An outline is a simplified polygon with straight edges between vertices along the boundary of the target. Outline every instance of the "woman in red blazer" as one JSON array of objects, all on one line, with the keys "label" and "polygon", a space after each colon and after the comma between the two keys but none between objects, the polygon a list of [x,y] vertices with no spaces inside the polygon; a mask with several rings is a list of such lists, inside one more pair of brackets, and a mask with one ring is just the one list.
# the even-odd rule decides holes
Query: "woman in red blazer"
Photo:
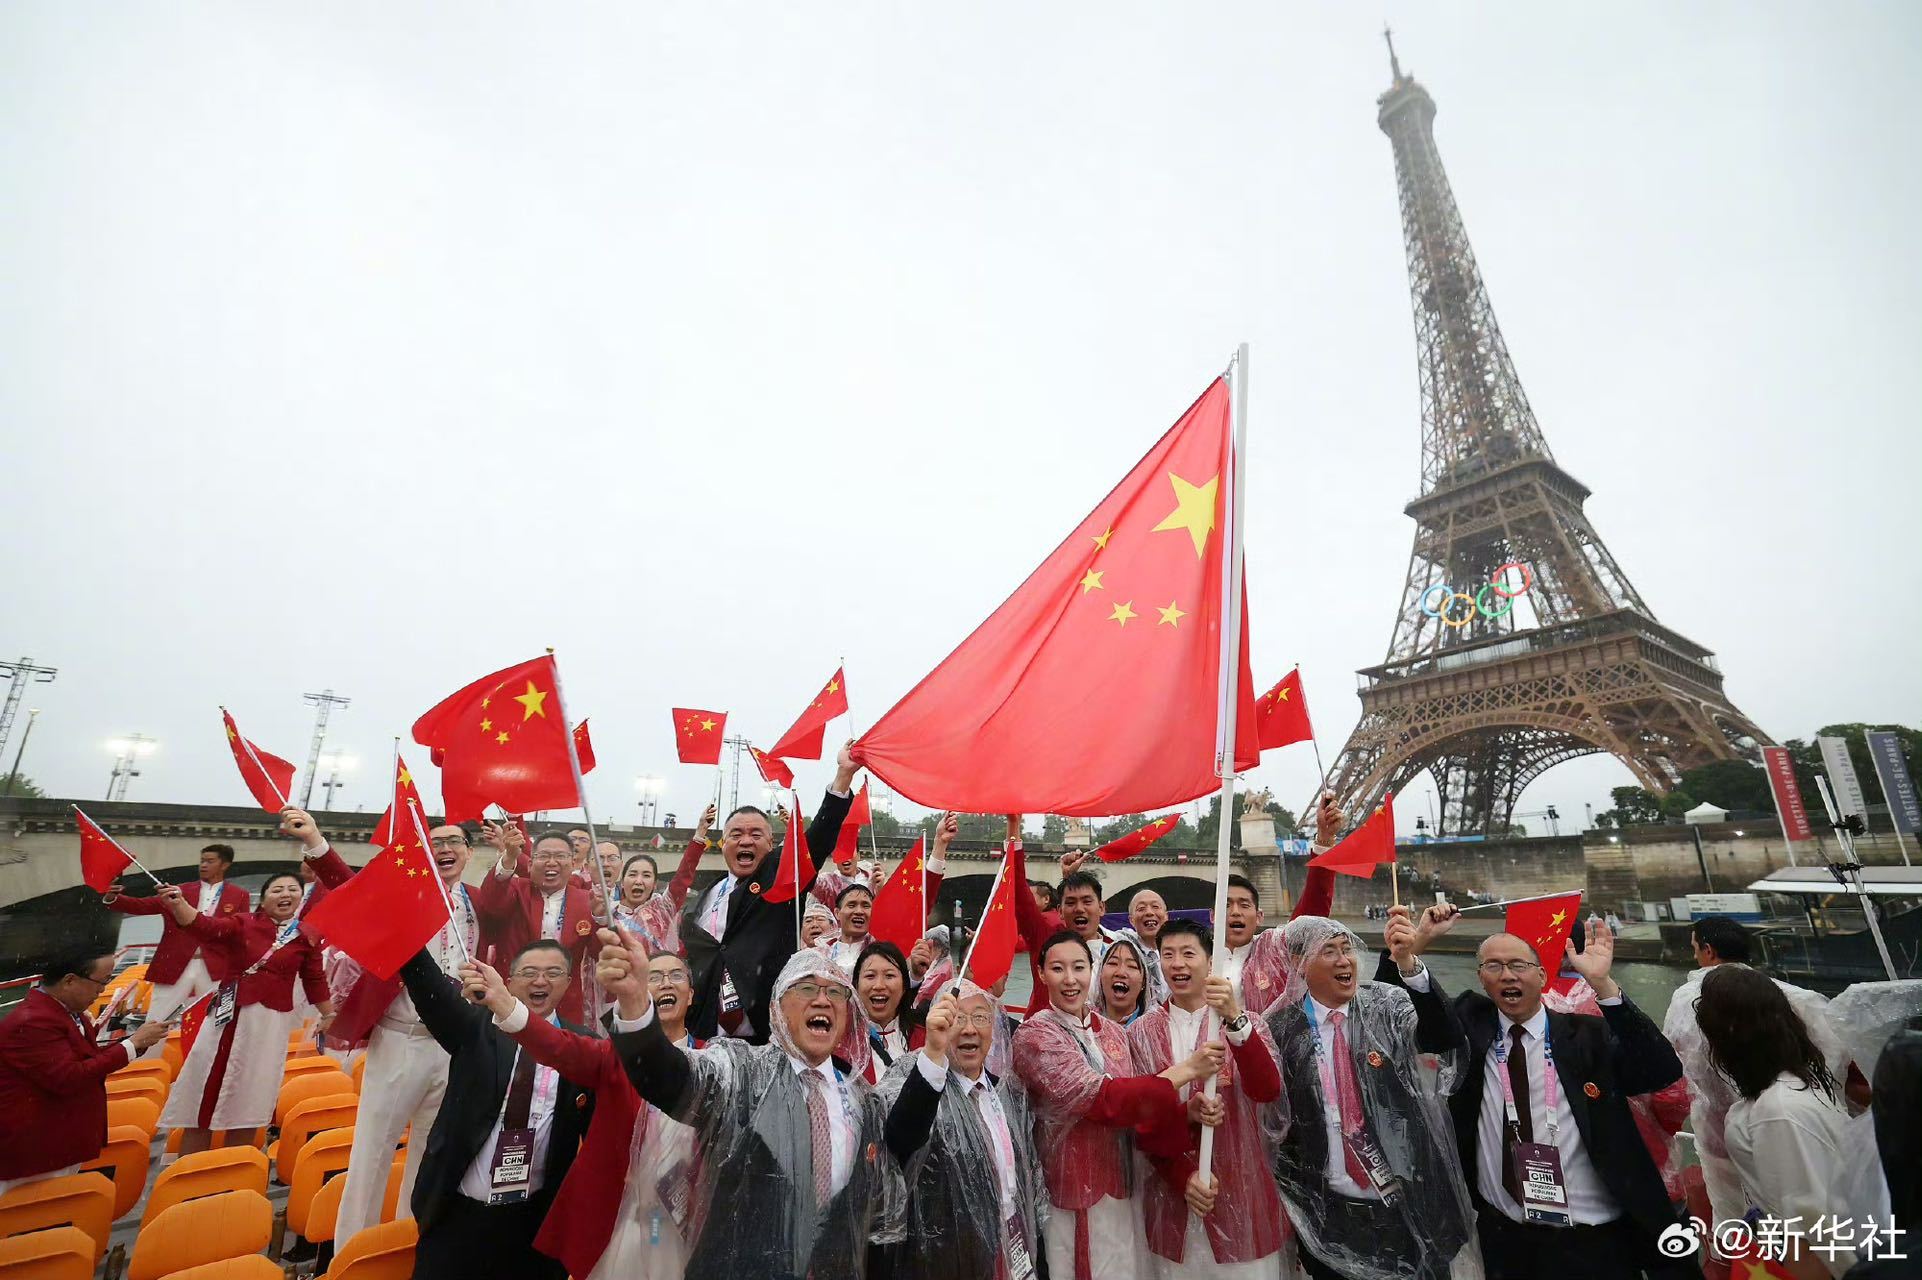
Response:
[{"label": "woman in red blazer", "polygon": [[197,1031],[161,1117],[162,1126],[183,1129],[181,1154],[207,1149],[214,1131],[229,1133],[228,1143],[270,1123],[284,1072],[288,1036],[295,1022],[294,989],[297,977],[309,1001],[321,1012],[320,1029],[324,1031],[332,1016],[332,1003],[321,963],[320,947],[299,930],[298,912],[304,887],[298,876],[290,872],[272,875],[263,887],[258,911],[238,916],[209,916],[200,913],[172,886],[161,893],[174,920],[220,957],[230,975],[206,1000]]}]

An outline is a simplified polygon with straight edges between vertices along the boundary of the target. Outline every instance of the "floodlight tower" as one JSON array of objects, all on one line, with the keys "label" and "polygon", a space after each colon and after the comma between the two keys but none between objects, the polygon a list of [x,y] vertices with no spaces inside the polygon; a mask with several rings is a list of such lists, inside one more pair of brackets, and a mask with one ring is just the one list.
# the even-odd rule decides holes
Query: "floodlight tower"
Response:
[{"label": "floodlight tower", "polygon": [[29,658],[24,657],[14,662],[0,661],[0,676],[8,677],[9,685],[4,703],[0,703],[0,755],[3,755],[18,708],[28,683],[51,683],[57,675],[57,669],[38,666]]},{"label": "floodlight tower", "polygon": [[305,693],[303,699],[317,707],[316,719],[301,802],[303,808],[310,807],[312,793],[315,786],[320,757],[331,710],[336,705],[344,708],[350,704],[350,698],[337,695],[329,688],[319,693]]}]

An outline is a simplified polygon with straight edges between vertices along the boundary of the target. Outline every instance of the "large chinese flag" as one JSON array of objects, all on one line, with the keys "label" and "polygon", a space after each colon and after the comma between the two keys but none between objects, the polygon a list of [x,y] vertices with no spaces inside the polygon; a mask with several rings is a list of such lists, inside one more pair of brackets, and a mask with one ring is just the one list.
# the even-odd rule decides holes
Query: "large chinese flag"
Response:
[{"label": "large chinese flag", "polygon": [[874,940],[893,942],[905,952],[910,951],[923,934],[926,917],[925,837],[919,839],[890,875],[875,896],[869,920],[869,933]]},{"label": "large chinese flag", "polygon": [[278,813],[288,805],[296,770],[294,765],[260,748],[240,735],[232,715],[222,708],[225,732],[237,766],[246,786],[255,799],[267,812]]},{"label": "large chinese flag", "polygon": [[678,759],[682,764],[719,765],[725,735],[726,713],[679,707],[671,709]]},{"label": "large chinese flag", "polygon": [[81,843],[80,856],[83,882],[97,892],[105,893],[127,867],[134,864],[134,859],[75,805],[74,810]]},{"label": "large chinese flag", "polygon": [[801,813],[798,795],[790,792],[790,806],[777,875],[764,894],[764,900],[770,903],[785,903],[797,897],[802,879],[804,864],[810,860],[803,833],[804,821]]},{"label": "large chinese flag", "polygon": [[416,838],[383,849],[342,886],[333,890],[306,914],[304,924],[382,980],[388,980],[449,922],[448,908],[430,852],[422,848]]},{"label": "large chinese flag", "polygon": [[556,694],[557,675],[553,656],[547,655],[483,677],[447,698],[417,720],[412,731],[416,741],[431,748],[442,769],[443,801],[449,823],[478,820],[490,802],[513,814],[578,806],[581,802],[570,764],[568,738]]},{"label": "large chinese flag", "polygon": [[427,811],[411,773],[397,753],[393,793],[388,807],[380,818],[370,842],[381,848],[395,841],[398,820],[398,831],[411,834],[413,830],[409,805],[414,806],[424,815]]},{"label": "large chinese flag", "polygon": [[1573,982],[1559,977],[1565,956],[1565,946],[1575,925],[1583,893],[1576,891],[1557,897],[1511,904],[1506,910],[1505,931],[1527,941],[1535,951],[1553,989],[1564,992]]},{"label": "large chinese flag", "polygon": [[989,988],[1009,974],[1018,938],[1018,931],[1012,893],[1027,891],[1027,886],[1009,874],[1009,857],[1006,853],[965,962],[964,976],[983,988]]},{"label": "large chinese flag", "polygon": [[[1232,480],[1229,387],[1218,378],[1127,476],[1005,602],[855,744],[855,757],[902,794],[928,807],[980,813],[1037,812],[1094,816],[1162,809],[1215,791],[1219,659],[1224,618],[1223,564]],[[1250,768],[1259,760],[1244,612],[1241,626],[1236,767]]]},{"label": "large chinese flag", "polygon": [[795,723],[767,753],[772,756],[785,759],[819,759],[822,755],[825,725],[831,720],[848,712],[843,669],[837,669]]},{"label": "large chinese flag", "polygon": [[1264,750],[1312,739],[1313,732],[1302,688],[1298,667],[1264,695],[1256,705],[1259,744]]},{"label": "large chinese flag", "polygon": [[1096,855],[1104,862],[1118,862],[1137,855],[1175,830],[1180,823],[1177,815],[1164,815],[1121,837],[1095,850]]},{"label": "large chinese flag", "polygon": [[1325,867],[1341,873],[1366,878],[1371,876],[1376,865],[1395,862],[1394,823],[1392,810],[1393,794],[1389,793],[1371,816],[1330,849],[1312,858],[1307,865],[1311,867]]}]

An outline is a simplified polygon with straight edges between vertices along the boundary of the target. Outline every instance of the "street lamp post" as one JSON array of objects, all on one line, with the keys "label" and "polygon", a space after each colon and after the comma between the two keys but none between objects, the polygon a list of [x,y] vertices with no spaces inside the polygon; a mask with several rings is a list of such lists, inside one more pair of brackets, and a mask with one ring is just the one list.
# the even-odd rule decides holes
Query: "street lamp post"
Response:
[{"label": "street lamp post", "polygon": [[336,751],[326,754],[316,759],[316,772],[323,764],[328,770],[328,776],[320,785],[325,793],[323,804],[325,810],[333,811],[336,791],[347,784],[340,776],[343,771],[350,772],[357,766],[357,758],[348,753]]},{"label": "street lamp post", "polygon": [[131,778],[140,775],[139,761],[157,748],[157,741],[142,733],[135,733],[110,741],[106,747],[117,754],[105,799],[111,801],[124,800]]},{"label": "street lamp post", "polygon": [[656,825],[660,797],[664,789],[664,779],[653,775],[643,775],[636,778],[636,789],[640,796],[638,803],[641,809],[644,825]]}]

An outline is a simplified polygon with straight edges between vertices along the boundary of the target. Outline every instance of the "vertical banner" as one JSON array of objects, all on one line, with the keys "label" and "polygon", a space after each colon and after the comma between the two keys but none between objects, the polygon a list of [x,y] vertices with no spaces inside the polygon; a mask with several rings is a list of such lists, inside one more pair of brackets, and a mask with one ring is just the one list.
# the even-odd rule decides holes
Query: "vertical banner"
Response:
[{"label": "vertical banner", "polygon": [[1867,800],[1853,766],[1847,741],[1839,736],[1818,735],[1816,739],[1835,800],[1843,816],[1853,814],[1859,816],[1866,824],[1868,816]]},{"label": "vertical banner", "polygon": [[1778,745],[1760,748],[1785,840],[1792,841],[1813,839],[1813,834],[1795,775],[1793,761],[1787,749]]},{"label": "vertical banner", "polygon": [[1918,803],[1916,789],[1903,755],[1901,741],[1896,733],[1885,731],[1871,731],[1866,734],[1866,740],[1895,829],[1904,834],[1915,835],[1922,831],[1922,804]]}]

